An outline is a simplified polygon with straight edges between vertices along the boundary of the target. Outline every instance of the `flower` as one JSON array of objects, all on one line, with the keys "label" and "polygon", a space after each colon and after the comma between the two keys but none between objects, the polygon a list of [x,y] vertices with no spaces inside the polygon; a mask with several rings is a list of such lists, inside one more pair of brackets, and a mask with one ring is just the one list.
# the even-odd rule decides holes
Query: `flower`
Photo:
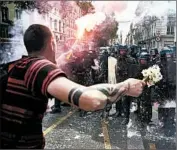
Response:
[{"label": "flower", "polygon": [[153,85],[158,82],[162,79],[162,75],[161,75],[159,66],[157,65],[152,65],[154,66],[147,68],[149,69],[144,69],[142,72],[142,73],[144,77],[144,79],[148,79],[147,84],[148,82],[148,86],[149,86]]},{"label": "flower", "polygon": [[147,69],[144,69],[142,72],[142,73],[144,77],[148,77],[148,73],[149,74]]},{"label": "flower", "polygon": [[158,77],[153,78],[153,80],[156,84],[159,80]]},{"label": "flower", "polygon": [[160,69],[158,65],[154,65],[153,64],[152,69],[157,71],[160,72]]}]

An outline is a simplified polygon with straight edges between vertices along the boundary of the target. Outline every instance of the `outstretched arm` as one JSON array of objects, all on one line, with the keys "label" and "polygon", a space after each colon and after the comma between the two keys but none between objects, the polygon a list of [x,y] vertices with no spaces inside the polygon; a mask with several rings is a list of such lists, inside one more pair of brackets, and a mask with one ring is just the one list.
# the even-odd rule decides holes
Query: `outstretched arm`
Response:
[{"label": "outstretched arm", "polygon": [[[58,78],[54,80],[49,84],[48,89],[48,93],[57,98],[67,103],[69,103],[87,111],[93,111],[97,110],[102,109],[106,106],[107,102],[108,99],[113,102],[122,96],[126,94],[126,95],[131,94],[132,91],[128,88],[132,88],[131,83],[131,81],[129,86],[129,82],[124,82],[117,84],[111,85],[113,84],[100,84],[88,87],[83,86],[73,82],[64,77],[58,77]],[[143,91],[138,91],[137,89],[136,93],[134,90],[133,92],[135,96],[140,94]]]}]

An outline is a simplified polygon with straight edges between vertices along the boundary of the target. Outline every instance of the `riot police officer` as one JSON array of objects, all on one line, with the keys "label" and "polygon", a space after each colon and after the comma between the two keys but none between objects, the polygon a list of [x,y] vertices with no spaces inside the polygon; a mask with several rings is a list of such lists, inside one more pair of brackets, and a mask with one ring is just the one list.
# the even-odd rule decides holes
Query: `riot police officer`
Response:
[{"label": "riot police officer", "polygon": [[[130,78],[129,72],[129,68],[131,65],[132,64],[136,64],[136,60],[130,56],[128,54],[128,47],[125,45],[119,45],[119,53],[117,59],[117,64],[116,79],[118,83],[127,79]],[[132,97],[126,96],[124,97],[116,103],[116,116],[118,117],[123,115],[123,119],[122,124],[128,124],[129,120],[130,112],[130,106]]]},{"label": "riot police officer", "polygon": [[100,54],[99,59],[100,73],[99,77],[97,78],[99,78],[99,82],[102,83],[107,83],[108,81],[108,58],[109,54],[107,49],[104,49]]},{"label": "riot police officer", "polygon": [[134,60],[137,60],[138,46],[136,45],[131,45],[130,48],[130,56],[134,58],[136,59]]},{"label": "riot police officer", "polygon": [[[151,123],[152,115],[152,100],[151,93],[153,89],[153,87],[147,87],[147,85],[144,89],[144,90],[141,96],[137,98],[137,105],[138,107],[136,112],[137,112],[138,119],[142,124],[143,125],[149,125],[147,124]],[[141,52],[139,58],[138,57],[139,62],[139,66],[137,76],[136,78],[141,79],[143,79],[142,70],[149,68],[151,66],[150,61],[150,56],[148,52]]]},{"label": "riot police officer", "polygon": [[152,64],[156,64],[159,59],[159,55],[158,50],[157,48],[154,48],[150,50],[150,60]]},{"label": "riot police officer", "polygon": [[[164,99],[176,99],[175,93],[176,89],[176,70],[173,68],[176,68],[176,63],[173,58],[173,53],[169,48],[165,47],[160,51],[160,60],[156,63],[160,66],[163,79],[159,82],[158,87],[160,89],[161,97]],[[159,102],[162,103],[164,102]]]},{"label": "riot police officer", "polygon": [[[77,83],[79,83],[86,86],[90,86],[94,84],[93,78],[93,74],[92,74],[93,72],[91,66],[95,65],[94,64],[94,59],[96,54],[91,50],[90,49],[87,53],[86,51],[84,58],[82,62],[82,72],[80,71],[78,72],[81,76],[78,77],[83,80],[78,80],[79,82]],[[87,112],[83,110],[79,110],[80,112],[80,117],[81,117],[85,116]]]},{"label": "riot police officer", "polygon": [[148,54],[148,50],[145,48],[141,48],[137,54],[136,53],[137,60],[142,52],[147,52]]},{"label": "riot police officer", "polygon": [[176,61],[174,61],[174,58],[173,51],[168,48],[169,47],[164,47],[160,52],[160,59],[158,63],[161,69],[161,72],[163,77],[161,81],[157,84],[157,88],[156,92],[159,93],[156,95],[159,95],[158,100],[159,104],[159,109],[158,113],[159,123],[163,129],[164,128],[168,133],[172,132],[170,130],[175,127],[174,114],[175,114],[173,109],[169,108],[168,109],[163,107],[167,101],[175,101],[176,97],[176,69],[175,71],[176,65]]}]

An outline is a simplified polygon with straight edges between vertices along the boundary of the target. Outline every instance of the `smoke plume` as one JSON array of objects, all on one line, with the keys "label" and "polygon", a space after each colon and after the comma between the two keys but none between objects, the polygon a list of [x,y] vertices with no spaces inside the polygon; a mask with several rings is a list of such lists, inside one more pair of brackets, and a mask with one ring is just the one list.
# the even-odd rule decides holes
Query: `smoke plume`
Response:
[{"label": "smoke plume", "polygon": [[[156,17],[161,19],[162,17],[167,18],[167,15],[172,14],[176,14],[176,1],[141,1],[138,6],[137,8],[136,15],[138,15],[134,18],[133,22],[136,23],[141,22],[145,16],[156,16]],[[163,20],[166,21],[168,20]]]},{"label": "smoke plume", "polygon": [[[13,41],[10,46],[5,46],[5,52],[2,57],[2,59],[3,59],[1,63],[5,63],[17,60],[21,58],[23,54],[24,55],[27,55],[27,53],[26,49],[24,45],[23,38],[23,34],[28,27],[33,24],[40,24],[48,26],[49,21],[46,21],[41,14],[39,14],[37,10],[32,11],[34,12],[28,11],[23,11],[21,17],[21,19],[17,20],[14,21],[14,25],[10,31],[9,31],[12,36],[11,40]],[[8,55],[8,57],[5,56]]]},{"label": "smoke plume", "polygon": [[93,4],[95,8],[96,11],[100,11],[105,13],[106,14],[115,14],[116,21],[119,23],[118,35],[122,34],[123,41],[124,41],[129,30],[130,25],[132,21],[135,16],[134,13],[138,3],[138,1],[95,1],[97,2],[93,2]]},{"label": "smoke plume", "polygon": [[132,23],[135,17],[135,11],[137,6],[139,2],[140,1],[126,1],[126,3],[127,7],[120,13],[119,12],[115,12],[115,15],[116,19],[119,23],[119,29],[117,34],[120,36],[122,33],[122,42],[124,43],[127,33],[128,34],[130,27],[131,21]]},{"label": "smoke plume", "polygon": [[127,7],[127,2],[125,1],[95,1],[94,3],[93,1],[94,8],[95,6],[95,11],[98,12],[102,12],[106,14],[111,14],[117,12],[115,13],[120,13],[124,11]]}]

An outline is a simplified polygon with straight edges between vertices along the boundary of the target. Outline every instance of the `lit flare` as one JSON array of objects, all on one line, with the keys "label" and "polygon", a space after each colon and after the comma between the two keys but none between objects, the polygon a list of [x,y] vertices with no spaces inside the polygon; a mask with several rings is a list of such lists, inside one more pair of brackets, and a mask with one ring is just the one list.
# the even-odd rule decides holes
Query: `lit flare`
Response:
[{"label": "lit flare", "polygon": [[101,12],[97,12],[93,14],[88,14],[76,20],[75,22],[77,26],[77,38],[80,39],[82,38],[86,30],[87,31],[89,32],[94,29],[95,26],[101,24],[106,18],[105,14]]}]

